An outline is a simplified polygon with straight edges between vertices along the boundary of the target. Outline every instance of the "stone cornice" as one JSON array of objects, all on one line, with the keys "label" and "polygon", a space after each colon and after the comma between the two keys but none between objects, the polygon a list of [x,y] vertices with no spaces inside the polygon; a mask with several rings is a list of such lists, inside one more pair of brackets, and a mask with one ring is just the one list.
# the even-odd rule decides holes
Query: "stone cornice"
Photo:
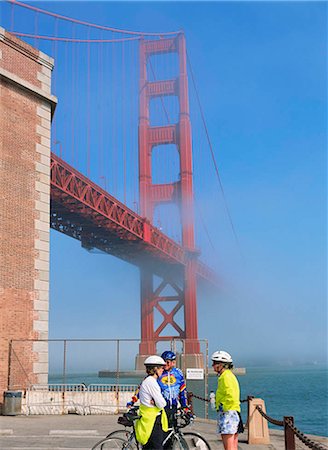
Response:
[{"label": "stone cornice", "polygon": [[12,73],[0,67],[0,78],[4,78],[8,82],[13,84],[39,98],[50,103],[52,116],[54,112],[57,104],[57,98],[54,96],[45,92],[41,89]]},{"label": "stone cornice", "polygon": [[[7,45],[11,47],[25,56],[42,65],[52,70],[54,65],[54,60],[50,57],[44,53],[40,51],[33,51],[33,47],[31,47],[26,43],[21,40],[22,44],[19,43],[20,40],[16,40],[11,39],[11,36],[16,37],[5,30],[4,28],[0,27],[0,41],[3,41]],[[30,47],[31,49],[27,48]]]}]

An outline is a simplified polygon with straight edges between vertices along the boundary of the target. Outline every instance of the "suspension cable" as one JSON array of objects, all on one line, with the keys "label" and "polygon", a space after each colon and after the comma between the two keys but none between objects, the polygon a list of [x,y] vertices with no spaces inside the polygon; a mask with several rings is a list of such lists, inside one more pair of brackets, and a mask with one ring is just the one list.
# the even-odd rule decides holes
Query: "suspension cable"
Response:
[{"label": "suspension cable", "polygon": [[199,95],[196,85],[194,76],[189,56],[187,51],[187,59],[193,85],[195,91],[196,97],[200,112],[207,139],[211,154],[212,159],[217,177],[219,185],[223,198],[226,211],[232,230],[234,236],[241,256],[242,256],[241,248],[239,242],[235,228],[232,219],[226,198],[218,168],[218,167],[214,153],[212,144],[206,123],[204,114]]},{"label": "suspension cable", "polygon": [[215,255],[216,253],[217,255],[217,250],[211,238],[207,227],[203,216],[202,211],[200,207],[198,202],[196,200],[195,195],[193,195],[195,206],[196,204],[197,209],[200,219],[201,223],[203,227],[208,240],[211,247]]},{"label": "suspension cable", "polygon": [[16,0],[7,0],[8,2],[18,6],[38,12],[47,15],[78,24],[87,26],[99,29],[120,33],[135,35],[144,36],[154,36],[161,37],[171,35],[175,35],[182,32],[180,31],[164,32],[164,33],[133,31],[121,29],[117,29],[112,27],[108,27],[88,22],[80,20],[65,16],[45,10],[36,7],[31,5],[20,2]]},{"label": "suspension cable", "polygon": [[[195,195],[193,194],[194,203],[198,210],[201,220],[201,222],[210,245],[215,254],[216,250],[206,225],[200,208],[198,202],[196,202]],[[169,125],[171,121],[167,110],[165,106],[165,104],[163,100],[163,96],[160,96],[161,104],[165,114],[167,121],[168,125]],[[154,79],[156,82],[156,78],[155,71],[151,62],[151,60],[149,60],[150,66],[151,71]]]},{"label": "suspension cable", "polygon": [[140,36],[132,37],[128,37],[116,39],[78,39],[67,37],[57,37],[41,35],[32,34],[19,32],[15,31],[11,31],[11,34],[14,34],[16,36],[25,37],[44,40],[55,41],[71,42],[80,43],[111,43],[140,40],[141,38]]},{"label": "suspension cable", "polygon": [[[204,227],[205,233],[207,237],[211,247],[214,252],[216,252],[216,250],[212,240],[210,236],[204,220],[198,204],[196,201],[195,197],[193,194],[194,203],[198,209],[198,211],[200,215],[202,226]],[[160,96],[161,104],[167,120],[168,125],[170,124],[171,120],[163,100],[163,96]],[[151,62],[151,60],[149,60],[150,66],[151,71],[154,79],[156,82],[156,78],[155,71]]]}]

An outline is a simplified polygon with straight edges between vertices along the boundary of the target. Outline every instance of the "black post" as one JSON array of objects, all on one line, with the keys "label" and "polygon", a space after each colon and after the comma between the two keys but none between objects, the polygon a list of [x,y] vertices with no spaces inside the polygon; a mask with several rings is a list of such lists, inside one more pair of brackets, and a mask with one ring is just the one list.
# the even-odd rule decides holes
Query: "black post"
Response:
[{"label": "black post", "polygon": [[293,430],[288,426],[288,422],[294,425],[294,418],[291,416],[284,416],[284,421],[283,419],[284,425],[284,430],[285,446],[285,450],[295,450],[295,436]]},{"label": "black post", "polygon": [[[63,360],[63,385],[67,384],[66,383],[66,361],[67,345],[67,341],[65,338],[63,342],[64,343]],[[65,391],[65,386],[64,389]]]},{"label": "black post", "polygon": [[8,368],[7,385],[7,390],[10,390],[11,383],[12,361],[12,340],[9,341],[8,358]]}]

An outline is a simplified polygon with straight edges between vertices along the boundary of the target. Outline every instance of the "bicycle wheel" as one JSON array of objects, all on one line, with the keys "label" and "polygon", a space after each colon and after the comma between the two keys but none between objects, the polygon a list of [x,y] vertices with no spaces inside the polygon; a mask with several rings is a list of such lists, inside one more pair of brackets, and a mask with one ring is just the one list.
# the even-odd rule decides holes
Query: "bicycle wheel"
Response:
[{"label": "bicycle wheel", "polygon": [[117,437],[123,439],[129,443],[131,449],[136,450],[138,449],[134,434],[130,430],[126,429],[121,429],[112,432],[106,436],[106,438],[115,437]]},{"label": "bicycle wheel", "polygon": [[125,439],[118,437],[111,437],[107,438],[107,437],[97,442],[92,448],[92,450],[104,450],[117,449],[115,450],[121,449],[128,450],[132,450],[132,448],[126,439]]},{"label": "bicycle wheel", "polygon": [[195,432],[184,432],[183,434],[182,432],[183,439],[184,439],[188,449],[193,450],[191,449],[204,450],[211,450],[211,448],[208,442],[199,434]]},{"label": "bicycle wheel", "polygon": [[181,433],[177,433],[173,435],[170,440],[170,446],[169,448],[173,450],[188,450],[188,445]]}]

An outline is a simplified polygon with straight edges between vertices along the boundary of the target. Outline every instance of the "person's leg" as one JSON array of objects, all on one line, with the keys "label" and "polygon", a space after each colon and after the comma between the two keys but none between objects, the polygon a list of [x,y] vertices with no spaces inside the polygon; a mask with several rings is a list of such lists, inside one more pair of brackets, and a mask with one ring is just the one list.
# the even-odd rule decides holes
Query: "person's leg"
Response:
[{"label": "person's leg", "polygon": [[168,424],[169,428],[173,428],[176,424],[177,422],[177,420],[175,416],[177,411],[177,407],[175,406],[171,406],[171,407],[167,405],[165,408],[165,410],[168,420]]},{"label": "person's leg", "polygon": [[234,434],[234,449],[237,450],[238,450],[238,433]]},{"label": "person's leg", "polygon": [[[172,406],[172,407],[167,406],[166,405],[165,410],[168,420],[168,424],[169,428],[174,428],[177,423],[176,414],[177,408],[176,406]],[[172,448],[172,440],[170,439],[165,443],[164,448],[164,450],[168,450]],[[166,433],[164,433],[164,439],[169,435],[171,431],[170,430]]]},{"label": "person's leg", "polygon": [[222,440],[224,447],[225,450],[235,450],[235,435],[231,434],[221,434]]},{"label": "person's leg", "polygon": [[162,429],[161,420],[161,416],[157,416],[156,419],[151,435],[148,441],[143,447],[143,449],[150,450],[162,450],[163,448],[164,433]]},{"label": "person's leg", "polygon": [[219,412],[218,419],[218,431],[221,435],[225,450],[238,450],[238,426],[240,422],[240,419],[237,411],[231,410],[224,412]]}]

